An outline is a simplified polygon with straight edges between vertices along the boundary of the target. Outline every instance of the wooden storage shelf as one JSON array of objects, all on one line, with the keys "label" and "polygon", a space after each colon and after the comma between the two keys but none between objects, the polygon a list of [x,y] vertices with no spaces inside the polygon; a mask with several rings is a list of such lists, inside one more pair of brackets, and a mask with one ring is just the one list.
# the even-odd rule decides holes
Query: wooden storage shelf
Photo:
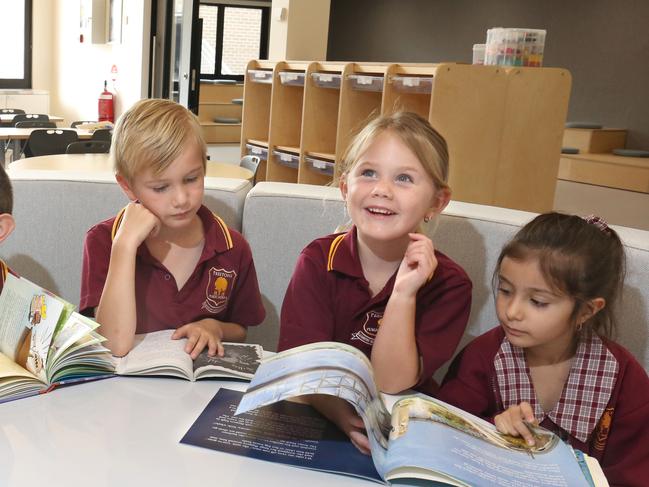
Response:
[{"label": "wooden storage shelf", "polygon": [[563,154],[560,159],[558,179],[638,192],[649,193],[649,158],[627,157],[610,154],[579,154],[573,155]]},{"label": "wooden storage shelf", "polygon": [[293,159],[289,165],[284,160],[276,156],[275,151],[283,147],[285,151],[294,152],[299,159],[300,146],[302,135],[303,106],[305,89],[304,84],[282,83],[281,73],[290,73],[290,80],[300,79],[304,80],[308,63],[278,62],[275,66],[273,78],[270,112],[269,143],[269,148],[275,157],[269,157],[266,169],[266,179],[273,181],[298,182],[298,173],[293,166],[295,162]]},{"label": "wooden storage shelf", "polygon": [[215,121],[217,117],[242,121],[242,106],[231,102],[236,98],[241,98],[243,94],[243,84],[223,84],[201,83],[198,116],[206,143],[210,144],[219,143],[228,143],[241,144],[241,123],[220,123]]},{"label": "wooden storage shelf", "polygon": [[339,62],[288,62],[250,61],[248,70],[272,71],[272,84],[253,82],[250,75],[245,76],[241,154],[247,153],[246,143],[267,144],[270,159],[274,150],[284,149],[300,156],[298,171],[269,160],[266,168],[260,167],[259,179],[314,184],[327,184],[340,175],[342,157],[354,134],[375,116],[400,110],[413,111],[425,118],[444,136],[449,146],[450,162],[449,182],[456,200],[541,212],[552,210],[559,164],[559,157],[572,77],[567,70],[552,68],[523,68],[467,65],[453,63],[431,64],[400,64]]},{"label": "wooden storage shelf", "polygon": [[627,131],[623,129],[610,128],[592,129],[565,128],[563,135],[563,139],[562,146],[579,149],[580,153],[610,153],[613,149],[624,148],[626,143],[626,139]]}]

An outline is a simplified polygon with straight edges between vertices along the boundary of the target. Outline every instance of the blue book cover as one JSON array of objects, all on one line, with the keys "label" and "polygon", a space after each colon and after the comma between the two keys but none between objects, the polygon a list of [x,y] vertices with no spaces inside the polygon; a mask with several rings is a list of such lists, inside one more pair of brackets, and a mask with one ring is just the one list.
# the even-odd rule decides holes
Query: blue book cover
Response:
[{"label": "blue book cover", "polygon": [[181,443],[207,448],[219,451],[303,468],[319,470],[363,478],[377,482],[383,483],[374,466],[371,458],[358,451],[344,434],[309,405],[283,401],[236,416],[235,412],[244,392],[221,388],[215,395],[182,439]]}]

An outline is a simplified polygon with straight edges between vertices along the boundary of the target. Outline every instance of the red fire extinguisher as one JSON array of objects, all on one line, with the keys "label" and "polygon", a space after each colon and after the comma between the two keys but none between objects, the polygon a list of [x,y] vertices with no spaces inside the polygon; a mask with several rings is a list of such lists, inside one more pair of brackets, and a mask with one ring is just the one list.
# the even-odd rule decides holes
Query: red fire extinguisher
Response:
[{"label": "red fire extinguisher", "polygon": [[104,81],[104,91],[100,95],[98,101],[98,121],[107,121],[114,122],[114,94],[107,90],[107,81]]}]

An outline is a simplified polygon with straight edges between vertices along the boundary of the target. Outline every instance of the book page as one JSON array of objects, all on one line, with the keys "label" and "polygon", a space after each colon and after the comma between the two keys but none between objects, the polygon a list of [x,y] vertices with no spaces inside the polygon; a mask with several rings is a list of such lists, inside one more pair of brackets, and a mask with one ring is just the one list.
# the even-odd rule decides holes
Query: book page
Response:
[{"label": "book page", "polygon": [[116,358],[116,373],[122,375],[168,375],[193,379],[192,359],[184,350],[186,339],[172,340],[171,337],[175,330],[163,330],[146,334],[136,335],[133,349],[125,356],[121,358]]},{"label": "book page", "polygon": [[13,361],[15,361],[19,348],[27,336],[29,329],[27,326],[28,322],[25,319],[25,311],[29,309],[31,295],[25,290],[26,286],[21,282],[20,278],[8,273],[0,298],[0,352]]},{"label": "book page", "polygon": [[380,462],[385,449],[390,428],[390,417],[374,381],[370,363],[366,356],[355,348],[348,345],[334,342],[320,342],[290,349],[263,360],[237,410],[237,414],[241,413],[288,398],[312,394],[324,394],[339,397],[351,403],[364,421],[370,442],[375,463]]},{"label": "book page", "polygon": [[7,400],[16,399],[23,396],[34,395],[44,388],[44,384],[35,376],[14,362],[5,355],[0,353],[0,402]]},{"label": "book page", "polygon": [[223,342],[224,356],[209,356],[206,348],[194,361],[193,364],[194,378],[198,379],[202,377],[239,377],[248,379],[252,378],[260,363],[262,358],[263,350],[261,346],[253,344],[231,343]]},{"label": "book page", "polygon": [[53,337],[61,319],[66,317],[71,310],[73,306],[57,297],[26,279],[9,275],[0,298],[0,341],[3,345],[1,351],[14,361],[16,352],[27,332],[31,329],[31,339],[26,364],[26,368],[35,375],[43,382],[47,382],[46,365],[49,350]]},{"label": "book page", "polygon": [[588,486],[570,447],[549,432],[550,437],[539,440],[541,445],[531,453],[523,445],[509,444],[503,440],[493,440],[499,434],[492,425],[444,403],[422,396],[412,396],[398,401],[393,408],[393,428],[383,473],[386,479],[415,477],[431,479],[449,478],[455,480],[454,485],[481,485],[488,486],[521,485],[535,487]]}]

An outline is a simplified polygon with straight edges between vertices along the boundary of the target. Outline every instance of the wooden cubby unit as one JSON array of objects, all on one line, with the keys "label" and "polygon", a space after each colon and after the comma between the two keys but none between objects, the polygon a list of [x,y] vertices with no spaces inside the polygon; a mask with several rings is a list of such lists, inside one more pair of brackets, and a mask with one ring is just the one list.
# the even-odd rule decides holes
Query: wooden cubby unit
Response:
[{"label": "wooden cubby unit", "polygon": [[[268,152],[268,145],[270,121],[270,111],[272,83],[261,82],[249,74],[253,71],[263,71],[270,72],[271,81],[276,62],[251,60],[247,65],[244,83],[243,98],[241,144],[241,156],[248,154],[248,144],[263,148]],[[257,181],[266,180],[267,160],[262,159],[257,172]]]},{"label": "wooden cubby unit", "polygon": [[[455,200],[540,212],[552,210],[559,166],[559,159],[572,77],[567,70],[555,68],[528,68],[470,65],[454,63],[418,64],[335,62],[284,62],[252,61],[248,68],[272,71],[272,84],[252,83],[248,73],[245,81],[242,154],[247,152],[246,143],[253,139],[267,142],[269,163],[261,178],[274,181],[327,184],[340,175],[342,157],[354,134],[372,117],[400,110],[413,111],[428,119],[447,141],[450,155],[449,183]],[[297,170],[273,161],[271,154],[279,148],[300,158]],[[282,85],[279,72],[303,72],[303,86]],[[315,73],[321,74],[316,82]]]},{"label": "wooden cubby unit", "polygon": [[[243,84],[225,84],[201,82],[198,117],[206,144],[231,143],[241,143],[242,111],[241,105],[233,103],[233,99],[240,99],[243,95]],[[239,121],[227,123],[215,121],[219,118]]]}]

